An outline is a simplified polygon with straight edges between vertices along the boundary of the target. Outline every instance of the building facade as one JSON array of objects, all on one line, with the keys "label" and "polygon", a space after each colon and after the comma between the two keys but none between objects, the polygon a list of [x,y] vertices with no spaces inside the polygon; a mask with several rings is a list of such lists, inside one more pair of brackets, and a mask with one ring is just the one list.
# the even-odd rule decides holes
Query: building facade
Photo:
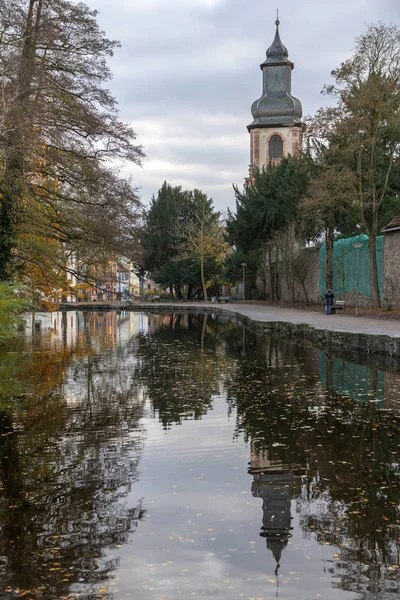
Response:
[{"label": "building facade", "polygon": [[300,101],[291,94],[291,78],[294,65],[288,58],[288,51],[280,39],[279,28],[280,21],[277,17],[275,38],[266,53],[266,59],[260,66],[263,76],[263,91],[261,97],[253,103],[251,110],[254,121],[247,127],[250,134],[250,178],[254,171],[279,160],[284,156],[295,155],[301,150],[304,125],[301,120],[302,114],[302,107]]}]

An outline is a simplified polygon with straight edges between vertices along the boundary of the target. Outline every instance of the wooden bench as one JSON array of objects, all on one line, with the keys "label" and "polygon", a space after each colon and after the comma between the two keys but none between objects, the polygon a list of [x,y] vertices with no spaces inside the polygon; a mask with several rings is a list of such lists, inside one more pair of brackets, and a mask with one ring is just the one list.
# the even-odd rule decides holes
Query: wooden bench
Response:
[{"label": "wooden bench", "polygon": [[232,297],[228,295],[226,296],[219,296],[218,301],[219,302],[223,302],[227,303],[231,302]]},{"label": "wooden bench", "polygon": [[345,304],[345,300],[336,300],[333,306],[333,311],[336,315],[337,311],[340,311],[344,313]]}]

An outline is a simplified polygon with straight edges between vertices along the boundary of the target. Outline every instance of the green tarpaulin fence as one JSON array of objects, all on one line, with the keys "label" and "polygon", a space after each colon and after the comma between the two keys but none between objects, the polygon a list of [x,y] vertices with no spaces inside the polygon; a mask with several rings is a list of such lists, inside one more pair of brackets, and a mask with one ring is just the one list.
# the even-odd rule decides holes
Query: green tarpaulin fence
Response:
[{"label": "green tarpaulin fence", "polygon": [[[358,291],[363,295],[367,297],[371,297],[371,290],[369,264],[369,238],[365,235],[360,235],[355,237],[337,240],[334,244],[333,259],[333,289],[336,298],[356,289],[357,273],[357,253],[359,253],[358,259],[359,263]],[[384,237],[380,235],[377,239],[377,251],[378,283],[381,295],[383,292],[384,260]],[[324,297],[326,289],[326,244],[324,243],[320,249],[320,291],[321,297]],[[352,246],[356,243],[362,243],[361,249],[357,250]]]}]

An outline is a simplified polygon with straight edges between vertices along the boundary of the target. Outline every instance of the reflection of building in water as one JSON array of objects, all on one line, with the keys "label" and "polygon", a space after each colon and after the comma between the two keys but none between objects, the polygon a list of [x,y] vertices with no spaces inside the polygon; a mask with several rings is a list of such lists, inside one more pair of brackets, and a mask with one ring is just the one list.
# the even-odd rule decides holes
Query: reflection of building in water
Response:
[{"label": "reflection of building in water", "polygon": [[174,313],[172,314],[151,314],[149,317],[149,329],[150,333],[154,333],[163,327],[169,329],[179,328],[182,329],[188,329],[190,324],[190,316],[188,313],[184,314]]},{"label": "reflection of building in water", "polygon": [[84,332],[88,331],[92,338],[92,344],[100,336],[107,336],[114,339],[115,343],[129,340],[132,336],[148,332],[148,316],[143,314],[130,311],[106,311],[100,312],[94,311],[57,311],[50,313],[37,313],[33,316],[29,315],[26,326],[26,337],[33,335],[48,336],[50,341],[59,341],[71,348],[75,346]]},{"label": "reflection of building in water", "polygon": [[25,332],[27,337],[33,335],[47,336],[51,339],[65,342],[70,347],[74,347],[79,331],[84,330],[84,314],[80,311],[56,311],[54,312],[44,312],[36,313],[27,317],[26,328]]},{"label": "reflection of building in water", "polygon": [[252,443],[252,449],[249,473],[253,475],[252,492],[253,497],[261,498],[263,502],[262,507],[263,512],[262,525],[260,535],[266,539],[266,546],[272,553],[277,564],[276,573],[278,569],[282,553],[286,546],[291,535],[291,502],[300,492],[300,475],[304,470],[300,467],[290,467],[278,459],[270,459],[270,453],[268,449],[256,450]]}]

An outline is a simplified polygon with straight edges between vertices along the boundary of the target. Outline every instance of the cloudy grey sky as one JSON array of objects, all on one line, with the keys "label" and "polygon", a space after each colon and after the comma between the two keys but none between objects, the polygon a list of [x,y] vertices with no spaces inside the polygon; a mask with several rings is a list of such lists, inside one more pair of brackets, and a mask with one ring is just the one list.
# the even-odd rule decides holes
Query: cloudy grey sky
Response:
[{"label": "cloudy grey sky", "polygon": [[241,185],[247,173],[249,158],[249,137],[246,127],[251,121],[250,105],[261,94],[262,80],[259,66],[274,36],[276,11],[279,7],[281,37],[295,66],[291,91],[302,101],[304,115],[312,114],[328,100],[320,94],[322,86],[330,80],[330,71],[351,54],[355,37],[365,29],[365,24],[378,21],[396,23],[400,22],[400,0],[258,0],[86,0],[87,5],[100,11],[98,21],[109,37],[120,40],[122,45],[111,61],[114,78],[110,86],[119,103],[121,119],[132,124],[147,155],[142,168],[132,166],[123,173],[132,175],[134,182],[140,189],[142,200],[146,205],[165,180],[188,189],[199,188],[213,197],[216,207],[222,211],[235,206],[232,183]]}]

